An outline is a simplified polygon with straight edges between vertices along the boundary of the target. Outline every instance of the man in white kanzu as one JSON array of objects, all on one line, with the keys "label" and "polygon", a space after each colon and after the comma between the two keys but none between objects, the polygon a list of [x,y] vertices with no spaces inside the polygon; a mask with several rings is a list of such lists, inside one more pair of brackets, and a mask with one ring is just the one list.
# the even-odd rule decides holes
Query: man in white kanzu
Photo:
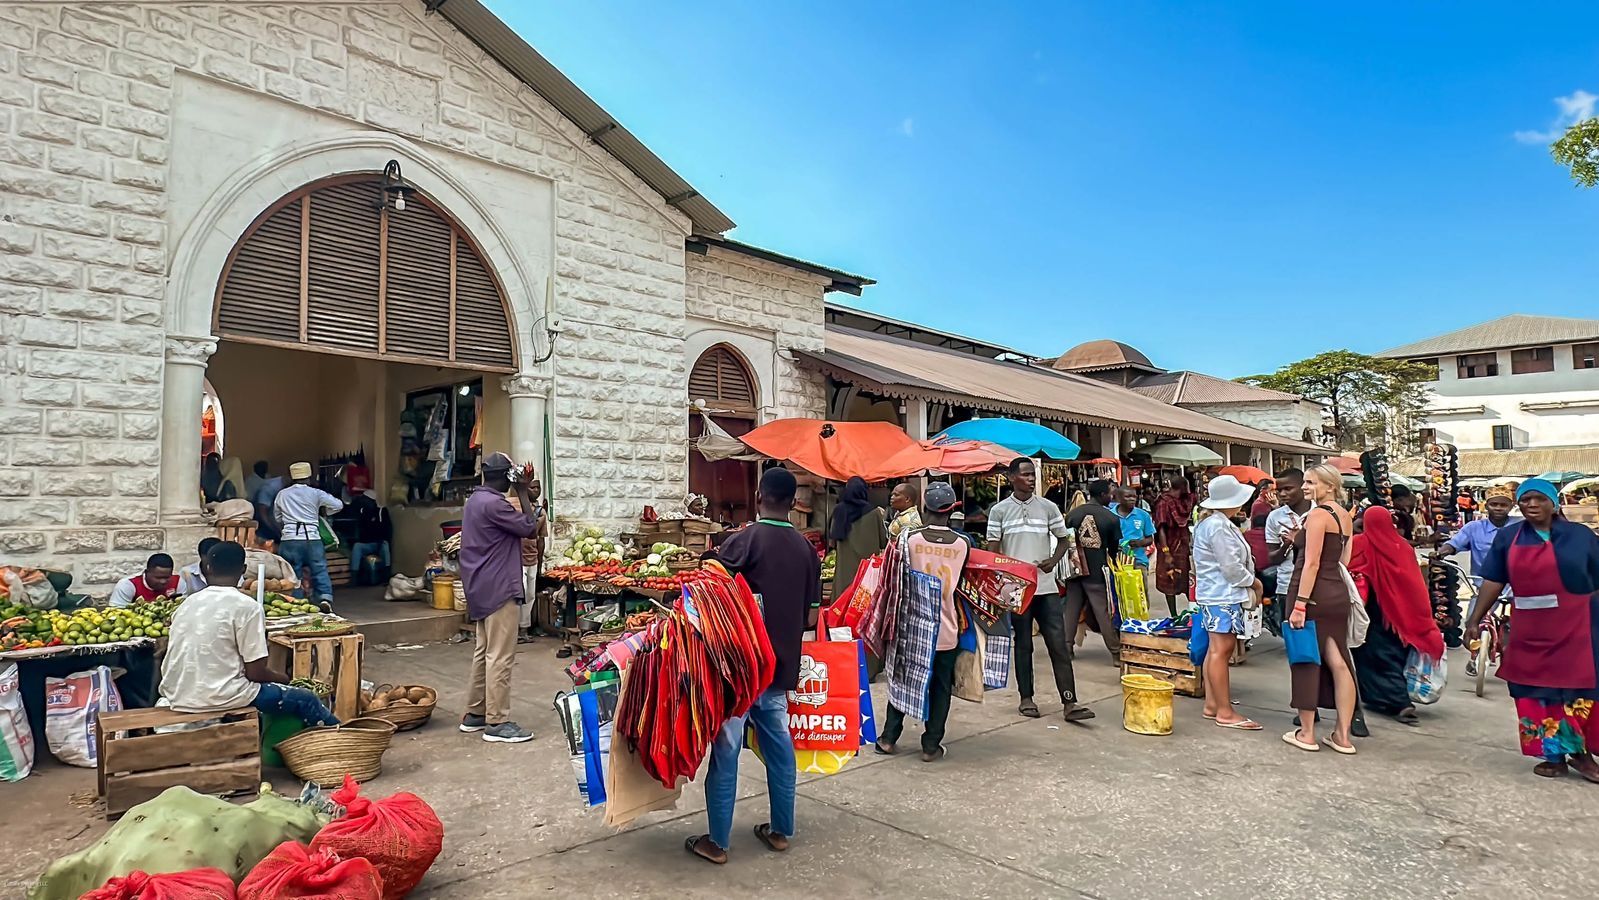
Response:
[{"label": "man in white kanzu", "polygon": [[[290,468],[291,485],[278,493],[274,502],[274,513],[281,536],[277,553],[294,567],[297,582],[303,569],[310,568],[317,601],[331,603],[332,587],[318,521],[322,515],[336,513],[344,507],[342,501],[310,483],[313,470],[309,462],[295,462]],[[304,598],[304,589],[296,589],[294,596]]]},{"label": "man in white kanzu", "polygon": [[338,724],[338,720],[310,690],[289,686],[289,677],[268,667],[264,609],[260,602],[236,589],[245,568],[245,550],[236,542],[220,542],[209,549],[201,564],[208,586],[185,599],[173,614],[159,694],[178,712],[205,713],[252,707],[263,712],[295,716],[308,726]]}]

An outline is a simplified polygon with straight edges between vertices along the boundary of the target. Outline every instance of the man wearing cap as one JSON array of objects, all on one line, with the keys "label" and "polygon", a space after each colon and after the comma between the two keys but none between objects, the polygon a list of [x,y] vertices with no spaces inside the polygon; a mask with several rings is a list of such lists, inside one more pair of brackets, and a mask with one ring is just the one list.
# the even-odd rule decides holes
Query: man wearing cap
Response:
[{"label": "man wearing cap", "polygon": [[1487,518],[1470,521],[1434,552],[1433,556],[1470,551],[1471,574],[1478,577],[1494,540],[1502,529],[1510,522],[1510,514],[1515,505],[1514,496],[1517,487],[1516,483],[1502,483],[1489,488],[1484,505],[1487,513]]},{"label": "man wearing cap", "polygon": [[[332,602],[332,588],[319,526],[319,517],[337,512],[343,508],[342,501],[310,483],[313,470],[310,462],[296,462],[290,466],[291,485],[278,493],[273,503],[274,518],[281,537],[277,553],[293,566],[297,576],[306,568],[311,569],[313,586],[318,602]],[[294,596],[304,598],[304,588],[296,588]]]},{"label": "man wearing cap", "polygon": [[531,498],[528,478],[514,482],[520,512],[505,498],[513,485],[510,475],[515,463],[502,451],[489,454],[482,463],[483,484],[473,489],[463,509],[459,565],[467,602],[467,616],[474,624],[475,638],[466,712],[459,727],[463,733],[481,733],[483,741],[519,744],[532,739],[533,734],[510,719],[510,686],[516,651],[520,609],[526,599],[522,561],[522,540],[533,536],[539,531],[539,515]]}]

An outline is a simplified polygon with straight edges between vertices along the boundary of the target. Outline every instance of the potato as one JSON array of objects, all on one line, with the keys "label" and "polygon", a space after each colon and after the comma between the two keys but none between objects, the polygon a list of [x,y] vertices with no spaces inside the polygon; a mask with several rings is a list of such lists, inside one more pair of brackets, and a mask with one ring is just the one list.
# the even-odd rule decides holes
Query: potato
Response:
[{"label": "potato", "polygon": [[402,698],[391,702],[390,707],[409,707],[415,705],[407,699]]},{"label": "potato", "polygon": [[386,692],[386,697],[391,703],[406,698],[406,688],[397,686]]},{"label": "potato", "polygon": [[414,704],[423,703],[429,699],[429,694],[428,690],[422,687],[413,687],[406,691],[406,698]]},{"label": "potato", "polygon": [[387,708],[388,704],[387,698],[379,697],[375,697],[368,705],[368,710],[381,710]]}]

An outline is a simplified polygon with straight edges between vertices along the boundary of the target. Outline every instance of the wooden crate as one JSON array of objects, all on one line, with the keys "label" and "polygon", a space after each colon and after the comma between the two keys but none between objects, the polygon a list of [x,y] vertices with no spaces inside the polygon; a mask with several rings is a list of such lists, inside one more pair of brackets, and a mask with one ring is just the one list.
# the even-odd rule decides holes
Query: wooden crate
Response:
[{"label": "wooden crate", "polygon": [[1204,697],[1202,666],[1193,663],[1189,660],[1187,639],[1122,632],[1121,636],[1121,650],[1122,674],[1145,673],[1172,682],[1177,693],[1195,697]]},{"label": "wooden crate", "polygon": [[218,522],[214,527],[216,537],[220,540],[226,542],[234,542],[247,549],[258,546],[257,533],[257,523],[252,520],[233,520],[235,521]]},{"label": "wooden crate", "polygon": [[349,586],[353,580],[352,563],[343,550],[326,553],[327,570],[331,584],[335,587]]},{"label": "wooden crate", "polygon": [[344,635],[309,637],[300,637],[278,634],[269,637],[269,664],[293,678],[311,678],[327,683],[334,689],[327,701],[335,716],[344,721],[359,715],[360,689],[364,636],[358,632]]},{"label": "wooden crate", "polygon": [[[96,723],[99,797],[106,803],[106,818],[113,818],[175,786],[184,786],[198,792],[223,796],[257,790],[261,782],[260,755],[260,729],[257,712],[251,707],[220,713],[187,714],[161,708],[99,713]],[[209,721],[213,722],[191,730],[167,733],[149,732],[157,727]]]}]

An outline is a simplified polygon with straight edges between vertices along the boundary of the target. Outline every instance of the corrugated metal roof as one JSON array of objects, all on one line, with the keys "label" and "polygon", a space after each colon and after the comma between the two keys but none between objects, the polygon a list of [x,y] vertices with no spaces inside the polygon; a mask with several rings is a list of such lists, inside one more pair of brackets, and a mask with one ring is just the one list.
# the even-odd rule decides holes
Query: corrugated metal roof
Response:
[{"label": "corrugated metal roof", "polygon": [[720,211],[515,32],[477,0],[440,0],[428,4],[515,76],[550,102],[553,106],[672,205],[690,217],[698,234],[720,234],[735,227],[735,223]]},{"label": "corrugated metal roof", "polygon": [[1295,395],[1231,381],[1202,373],[1185,370],[1145,376],[1129,387],[1132,391],[1172,404],[1207,403],[1298,402],[1301,398]]},{"label": "corrugated metal roof", "polygon": [[1325,449],[1181,408],[1085,377],[1046,368],[998,360],[834,325],[827,327],[824,353],[800,352],[818,368],[840,379],[889,397],[922,397],[976,408],[1084,424],[1127,428],[1159,435],[1205,440],[1216,440],[1299,453],[1326,453]]},{"label": "corrugated metal roof", "polygon": [[[1586,446],[1506,451],[1484,450],[1459,450],[1459,472],[1462,477],[1501,477],[1506,476],[1529,477],[1551,471],[1575,471],[1599,475],[1599,446]],[[1410,458],[1393,463],[1392,471],[1405,475],[1417,476],[1426,474],[1425,461],[1419,458]]]},{"label": "corrugated metal roof", "polygon": [[686,244],[690,251],[702,253],[711,246],[731,252],[774,263],[801,271],[830,278],[833,282],[826,290],[841,291],[858,296],[862,293],[862,288],[877,283],[872,279],[749,244],[717,236],[696,235],[689,238]]},{"label": "corrugated metal roof", "polygon": [[854,329],[899,337],[926,344],[947,348],[991,358],[1006,355],[1019,359],[1032,359],[1031,355],[1006,346],[908,321],[898,319],[840,304],[830,302],[825,305],[826,322]]},{"label": "corrugated metal roof", "polygon": [[1378,356],[1390,358],[1422,358],[1477,351],[1599,340],[1599,320],[1536,316],[1515,314],[1381,352]]}]

